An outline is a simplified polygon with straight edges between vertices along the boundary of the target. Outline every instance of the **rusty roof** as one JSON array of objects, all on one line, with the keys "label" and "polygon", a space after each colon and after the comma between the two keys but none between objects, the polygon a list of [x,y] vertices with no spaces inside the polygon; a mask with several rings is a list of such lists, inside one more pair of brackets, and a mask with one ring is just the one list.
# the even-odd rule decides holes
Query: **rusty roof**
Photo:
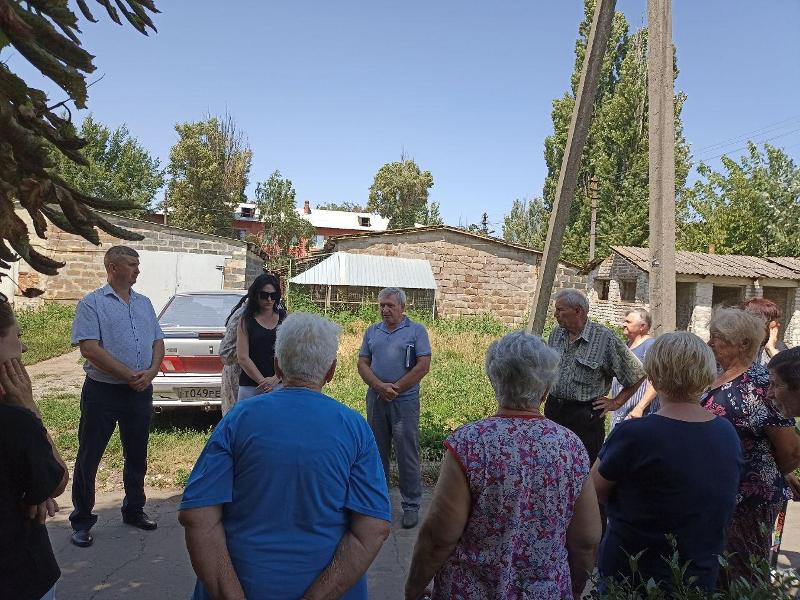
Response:
[{"label": "rusty roof", "polygon": [[[749,278],[763,278],[800,280],[800,258],[788,257],[763,258],[759,257],[738,255],[726,255],[684,251],[678,250],[676,254],[676,272],[680,274],[692,275]],[[649,272],[650,264],[649,248],[626,246],[613,246],[612,250],[638,267],[643,270]]]}]

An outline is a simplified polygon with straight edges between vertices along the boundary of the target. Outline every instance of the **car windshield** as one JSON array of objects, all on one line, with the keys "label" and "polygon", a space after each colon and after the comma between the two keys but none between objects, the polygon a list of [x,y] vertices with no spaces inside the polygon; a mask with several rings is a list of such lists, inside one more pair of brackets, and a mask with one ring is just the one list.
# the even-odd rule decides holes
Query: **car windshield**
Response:
[{"label": "car windshield", "polygon": [[233,308],[243,296],[238,294],[192,294],[190,295],[177,295],[172,298],[160,316],[159,322],[162,327],[225,327],[225,321]]}]

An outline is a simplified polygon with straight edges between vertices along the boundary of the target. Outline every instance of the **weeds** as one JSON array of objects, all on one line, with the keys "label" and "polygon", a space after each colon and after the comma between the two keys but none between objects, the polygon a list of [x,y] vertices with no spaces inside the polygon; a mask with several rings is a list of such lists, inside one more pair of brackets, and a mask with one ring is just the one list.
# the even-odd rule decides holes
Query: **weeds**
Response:
[{"label": "weeds", "polygon": [[72,348],[70,341],[71,328],[75,313],[75,306],[47,303],[38,308],[16,311],[16,316],[23,334],[23,340],[29,349],[23,356],[23,364],[30,365],[69,352]]}]

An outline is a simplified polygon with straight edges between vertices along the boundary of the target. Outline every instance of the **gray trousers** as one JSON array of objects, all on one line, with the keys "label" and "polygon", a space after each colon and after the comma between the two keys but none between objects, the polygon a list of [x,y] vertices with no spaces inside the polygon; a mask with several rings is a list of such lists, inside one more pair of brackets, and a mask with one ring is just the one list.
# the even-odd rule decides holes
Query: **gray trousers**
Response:
[{"label": "gray trousers", "polygon": [[403,510],[419,510],[421,498],[422,488],[419,454],[419,423],[420,409],[419,396],[388,402],[379,399],[371,388],[367,394],[367,420],[373,432],[382,461],[387,482],[389,486],[389,470],[391,450],[393,441],[398,465],[399,483]]}]

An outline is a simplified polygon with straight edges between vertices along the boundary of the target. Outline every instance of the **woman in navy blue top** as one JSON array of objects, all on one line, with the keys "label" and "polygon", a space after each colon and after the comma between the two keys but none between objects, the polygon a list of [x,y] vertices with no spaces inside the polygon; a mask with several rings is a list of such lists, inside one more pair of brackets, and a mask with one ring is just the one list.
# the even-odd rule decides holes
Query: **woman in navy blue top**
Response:
[{"label": "woman in navy blue top", "polygon": [[700,393],[714,380],[716,368],[713,353],[701,339],[687,332],[675,332],[661,335],[646,354],[644,365],[649,379],[659,391],[661,409],[653,415],[619,424],[605,443],[593,468],[592,474],[600,502],[606,505],[608,525],[600,547],[598,566],[601,577],[618,579],[631,578],[629,557],[641,553],[634,585],[652,578],[668,591],[671,586],[672,575],[667,562],[674,552],[669,537],[674,538],[681,565],[689,563],[685,573],[686,581],[706,590],[715,590],[719,567],[718,557],[724,548],[726,532],[734,509],[743,461],[741,444],[734,428],[726,419],[715,417],[699,405]]}]

